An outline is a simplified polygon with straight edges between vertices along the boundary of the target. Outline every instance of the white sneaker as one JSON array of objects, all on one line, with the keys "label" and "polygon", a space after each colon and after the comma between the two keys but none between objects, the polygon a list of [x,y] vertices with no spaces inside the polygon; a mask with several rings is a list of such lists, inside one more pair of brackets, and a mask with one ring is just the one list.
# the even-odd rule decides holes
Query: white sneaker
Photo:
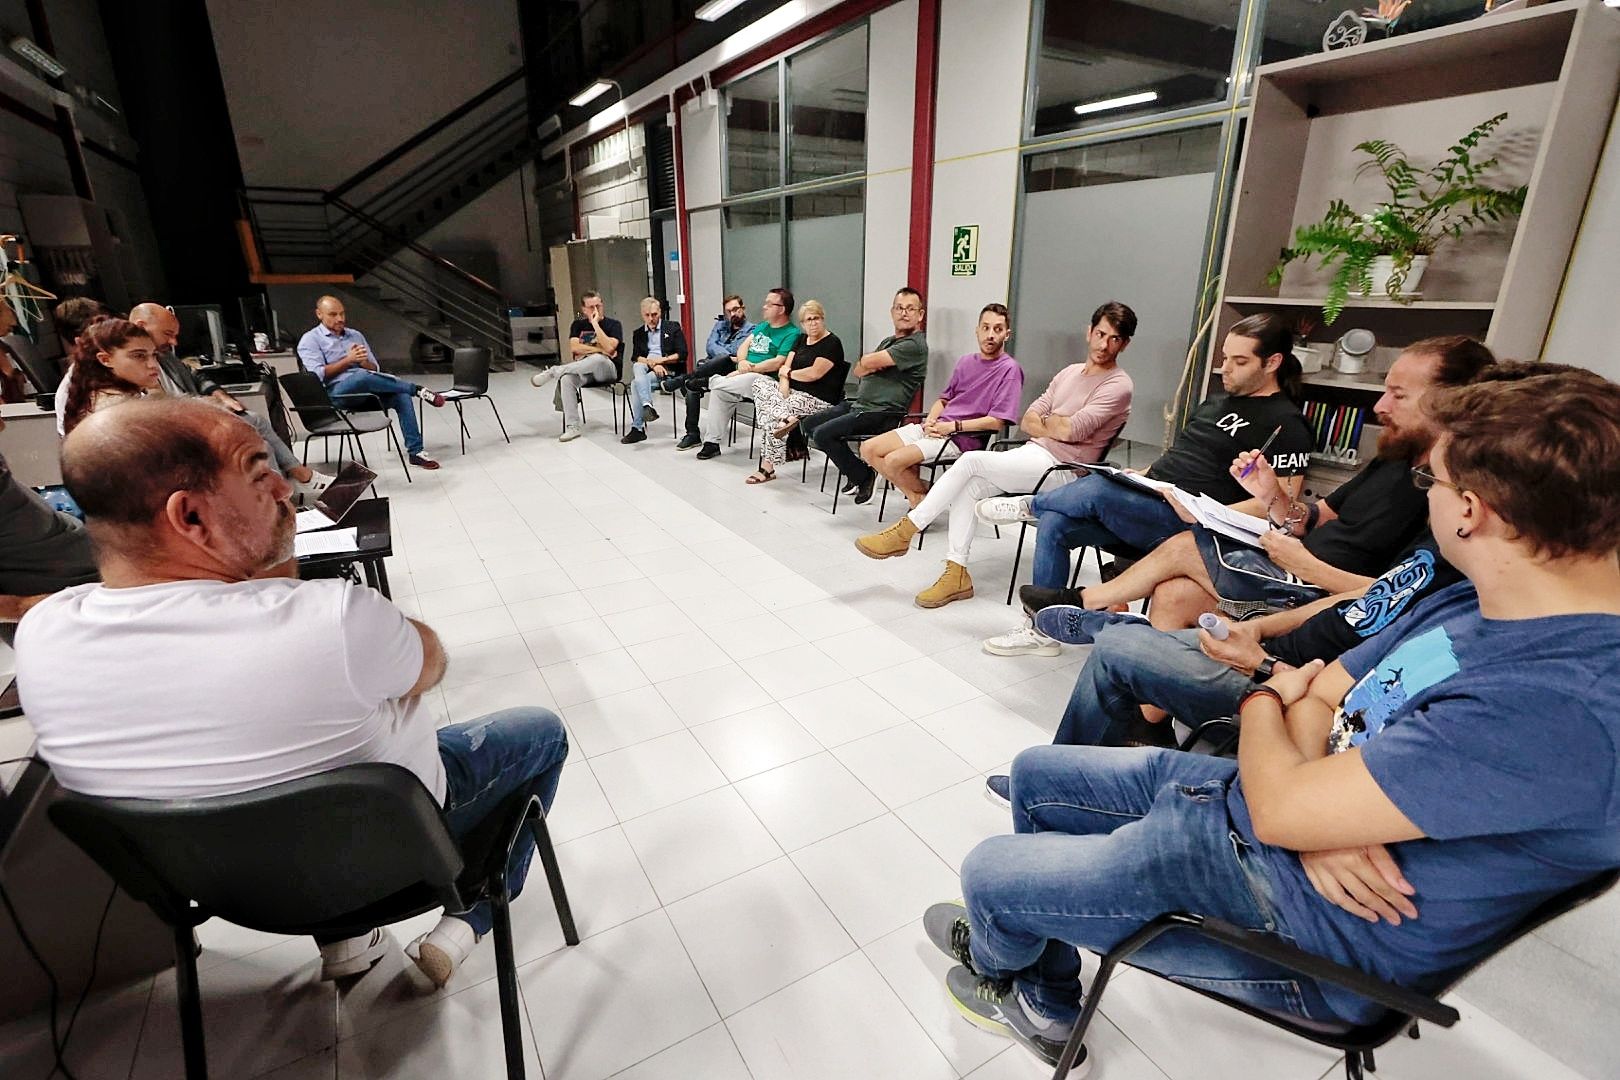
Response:
[{"label": "white sneaker", "polygon": [[1035,524],[1038,520],[1031,509],[1033,495],[1021,495],[1019,496],[1002,496],[983,499],[977,502],[975,508],[975,516],[979,521],[994,525],[1006,525],[1022,523]]},{"label": "white sneaker", "polygon": [[480,939],[468,922],[455,916],[443,916],[433,930],[412,942],[406,951],[420,969],[437,987],[444,988],[456,969]]},{"label": "white sneaker", "polygon": [[984,652],[994,655],[1005,656],[1035,655],[1040,656],[1059,656],[1062,650],[1060,643],[1034,629],[1031,625],[1026,624],[1005,634],[985,640],[982,646]]},{"label": "white sneaker", "polygon": [[323,492],[334,482],[335,476],[311,470],[312,476],[308,482],[294,481],[293,486],[294,505],[298,507],[313,506]]},{"label": "white sneaker", "polygon": [[556,377],[556,367],[543,368],[531,375],[530,379],[531,385],[538,388],[544,386]]},{"label": "white sneaker", "polygon": [[393,945],[393,939],[385,929],[375,928],[366,934],[321,946],[322,969],[320,978],[327,981],[359,974],[369,969],[381,959]]},{"label": "white sneaker", "polygon": [[566,428],[558,437],[559,442],[569,442],[582,436],[583,432],[583,427]]}]

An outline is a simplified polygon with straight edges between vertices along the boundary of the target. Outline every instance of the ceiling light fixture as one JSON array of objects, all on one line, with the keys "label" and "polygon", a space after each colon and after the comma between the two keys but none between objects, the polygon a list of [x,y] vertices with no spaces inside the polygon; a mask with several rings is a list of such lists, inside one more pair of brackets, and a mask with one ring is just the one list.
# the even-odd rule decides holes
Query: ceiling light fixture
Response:
[{"label": "ceiling light fixture", "polygon": [[1157,91],[1149,90],[1117,97],[1090,102],[1074,106],[1075,115],[1085,115],[1158,101],[1159,95]]},{"label": "ceiling light fixture", "polygon": [[17,54],[28,60],[50,77],[58,78],[66,74],[66,68],[54,57],[30,39],[18,35],[9,40],[8,47]]},{"label": "ceiling light fixture", "polygon": [[569,99],[569,105],[577,107],[584,106],[615,85],[610,80],[598,79]]},{"label": "ceiling light fixture", "polygon": [[703,21],[715,22],[739,6],[744,0],[709,0],[709,2],[702,5],[696,12],[696,18]]}]

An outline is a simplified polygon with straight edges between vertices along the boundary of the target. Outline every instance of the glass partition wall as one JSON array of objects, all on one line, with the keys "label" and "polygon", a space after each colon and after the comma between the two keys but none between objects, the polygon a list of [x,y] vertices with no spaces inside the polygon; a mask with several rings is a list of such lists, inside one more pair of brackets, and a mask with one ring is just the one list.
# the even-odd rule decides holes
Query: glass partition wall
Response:
[{"label": "glass partition wall", "polygon": [[859,354],[862,319],[868,35],[864,22],[773,62],[724,87],[725,193],[721,206],[724,291],[742,294],[753,319],[765,291],[780,284],[792,289],[798,301],[819,299],[827,310],[828,328],[842,339],[848,354]]}]

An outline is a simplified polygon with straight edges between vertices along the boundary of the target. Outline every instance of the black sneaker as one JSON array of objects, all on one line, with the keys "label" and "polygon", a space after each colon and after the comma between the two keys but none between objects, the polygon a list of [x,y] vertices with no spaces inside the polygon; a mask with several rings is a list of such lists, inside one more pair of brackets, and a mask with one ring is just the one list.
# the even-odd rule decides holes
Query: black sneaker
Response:
[{"label": "black sneaker", "polygon": [[926,910],[923,919],[925,933],[933,944],[943,953],[973,971],[969,945],[970,927],[965,906],[958,902],[940,902],[932,905]]},{"label": "black sneaker", "polygon": [[1031,585],[1020,586],[1018,595],[1026,614],[1032,617],[1043,608],[1054,605],[1065,605],[1082,606],[1081,589],[1060,588],[1054,589]]},{"label": "black sneaker", "polygon": [[868,476],[866,480],[858,484],[853,494],[853,501],[858,505],[868,503],[873,496],[877,477],[875,472]]},{"label": "black sneaker", "polygon": [[700,460],[706,460],[718,457],[721,453],[721,449],[718,443],[704,442],[696,457]]},{"label": "black sneaker", "polygon": [[[1072,1024],[1061,1024],[1034,1016],[1026,1008],[1012,981],[979,977],[963,965],[949,970],[946,980],[947,990],[954,1005],[969,1022],[986,1031],[1012,1038],[1049,1065],[1057,1065],[1072,1029]],[[1083,1046],[1069,1074],[1075,1080],[1085,1077],[1089,1071],[1088,1056]]]},{"label": "black sneaker", "polygon": [[644,422],[649,424],[659,419],[659,413],[652,405],[648,404],[643,407],[643,416]]},{"label": "black sneaker", "polygon": [[668,376],[660,380],[660,389],[666,393],[673,394],[684,389],[685,385],[683,376]]},{"label": "black sneaker", "polygon": [[620,440],[621,444],[631,444],[645,441],[647,437],[646,432],[643,428],[638,428],[632,427]]},{"label": "black sneaker", "polygon": [[1005,810],[1010,810],[1010,776],[1005,774],[996,774],[986,777],[984,788],[986,799]]},{"label": "black sneaker", "polygon": [[676,445],[676,449],[680,451],[686,451],[701,445],[702,441],[700,436],[688,433],[684,435]]}]

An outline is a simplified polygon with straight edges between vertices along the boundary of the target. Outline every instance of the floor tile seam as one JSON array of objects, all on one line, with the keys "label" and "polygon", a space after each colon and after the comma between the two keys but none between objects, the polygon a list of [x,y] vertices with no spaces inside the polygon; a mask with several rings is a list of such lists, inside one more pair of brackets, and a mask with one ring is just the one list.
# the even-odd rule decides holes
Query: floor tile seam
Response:
[{"label": "floor tile seam", "polygon": [[776,848],[776,852],[763,862],[750,866],[677,897],[665,900],[646,869],[639,851],[626,830],[625,838],[662,909],[742,876],[783,857],[791,857],[789,853],[742,794],[730,782],[695,794],[664,807],[650,811],[619,823],[619,827],[623,829],[632,822],[692,801],[725,788],[732,791],[752,819],[762,830]]},{"label": "floor tile seam", "polygon": [[[1009,1050],[1021,1050],[1015,1042],[993,1054],[983,1062],[966,1072],[959,1069],[950,1055],[924,1023],[922,1018],[901,993],[899,988],[890,978],[872,955],[867,954],[867,959],[884,983],[946,1062],[958,1080],[969,1076]],[[938,986],[941,993],[945,993],[945,984],[942,980]],[[866,953],[869,946],[861,946],[861,952]],[[879,938],[872,943],[883,940]]]},{"label": "floor tile seam", "polygon": [[129,1067],[126,1073],[126,1080],[134,1080],[136,1065],[140,1058],[140,1050],[146,1038],[151,1017],[151,1011],[155,1004],[156,998],[156,987],[157,981],[155,977],[149,982],[146,1005],[142,1010],[141,1024],[136,1034],[134,1046],[131,1054]]}]

